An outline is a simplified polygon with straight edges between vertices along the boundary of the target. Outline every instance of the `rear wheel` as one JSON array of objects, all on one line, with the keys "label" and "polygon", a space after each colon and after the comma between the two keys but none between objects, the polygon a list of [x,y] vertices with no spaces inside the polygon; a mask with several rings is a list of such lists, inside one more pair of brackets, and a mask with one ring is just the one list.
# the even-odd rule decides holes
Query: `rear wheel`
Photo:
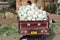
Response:
[{"label": "rear wheel", "polygon": [[22,38],[24,39],[19,39],[22,40],[29,40],[26,38]]},{"label": "rear wheel", "polygon": [[19,40],[44,40],[44,36],[40,36],[42,35],[38,36],[24,36]]}]

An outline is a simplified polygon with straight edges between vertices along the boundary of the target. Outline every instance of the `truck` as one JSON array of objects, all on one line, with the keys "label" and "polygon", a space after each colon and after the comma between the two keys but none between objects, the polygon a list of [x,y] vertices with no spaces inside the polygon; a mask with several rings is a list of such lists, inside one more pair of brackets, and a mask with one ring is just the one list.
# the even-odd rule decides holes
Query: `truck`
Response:
[{"label": "truck", "polygon": [[[24,35],[22,36],[27,35],[49,35],[49,17],[47,16],[48,19],[47,20],[43,20],[33,21],[21,21],[19,16],[17,15],[18,26],[18,30],[19,34]],[[16,1],[16,8],[18,11],[19,8],[18,3],[19,5],[19,1],[20,0]]]}]

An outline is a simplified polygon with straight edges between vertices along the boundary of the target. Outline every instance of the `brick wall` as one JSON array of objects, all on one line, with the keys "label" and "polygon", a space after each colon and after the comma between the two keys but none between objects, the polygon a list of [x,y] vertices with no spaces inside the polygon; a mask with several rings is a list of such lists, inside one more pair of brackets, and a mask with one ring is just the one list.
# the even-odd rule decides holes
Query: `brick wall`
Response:
[{"label": "brick wall", "polygon": [[[21,6],[21,4],[24,5],[26,5],[28,0],[23,0],[19,1],[21,0],[16,0],[16,5],[18,6],[16,6],[18,10],[19,6]],[[43,0],[37,0],[37,3],[36,3],[38,7],[42,7],[41,6],[43,7],[44,3],[43,4]],[[35,0],[29,0],[33,3],[35,3]]]}]

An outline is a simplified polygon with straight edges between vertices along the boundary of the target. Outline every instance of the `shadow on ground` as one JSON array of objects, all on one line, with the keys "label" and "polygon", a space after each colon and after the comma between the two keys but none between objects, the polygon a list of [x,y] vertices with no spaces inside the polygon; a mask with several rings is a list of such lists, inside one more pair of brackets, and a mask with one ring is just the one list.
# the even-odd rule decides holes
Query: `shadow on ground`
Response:
[{"label": "shadow on ground", "polygon": [[55,34],[52,30],[50,30],[50,34],[48,36],[44,36],[44,40],[53,40],[56,35]]},{"label": "shadow on ground", "polygon": [[32,36],[28,35],[27,36],[23,36],[20,40],[41,40],[40,36],[41,38],[41,35],[32,35],[34,36],[30,35]]},{"label": "shadow on ground", "polygon": [[52,21],[53,23],[57,23],[53,20]]}]

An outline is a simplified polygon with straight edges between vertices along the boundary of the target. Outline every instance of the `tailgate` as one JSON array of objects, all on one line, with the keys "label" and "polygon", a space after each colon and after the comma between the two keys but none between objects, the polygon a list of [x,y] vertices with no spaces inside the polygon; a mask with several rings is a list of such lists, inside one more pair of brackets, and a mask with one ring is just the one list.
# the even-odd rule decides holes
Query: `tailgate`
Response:
[{"label": "tailgate", "polygon": [[48,21],[20,21],[20,24],[21,28],[37,28],[48,27]]}]

